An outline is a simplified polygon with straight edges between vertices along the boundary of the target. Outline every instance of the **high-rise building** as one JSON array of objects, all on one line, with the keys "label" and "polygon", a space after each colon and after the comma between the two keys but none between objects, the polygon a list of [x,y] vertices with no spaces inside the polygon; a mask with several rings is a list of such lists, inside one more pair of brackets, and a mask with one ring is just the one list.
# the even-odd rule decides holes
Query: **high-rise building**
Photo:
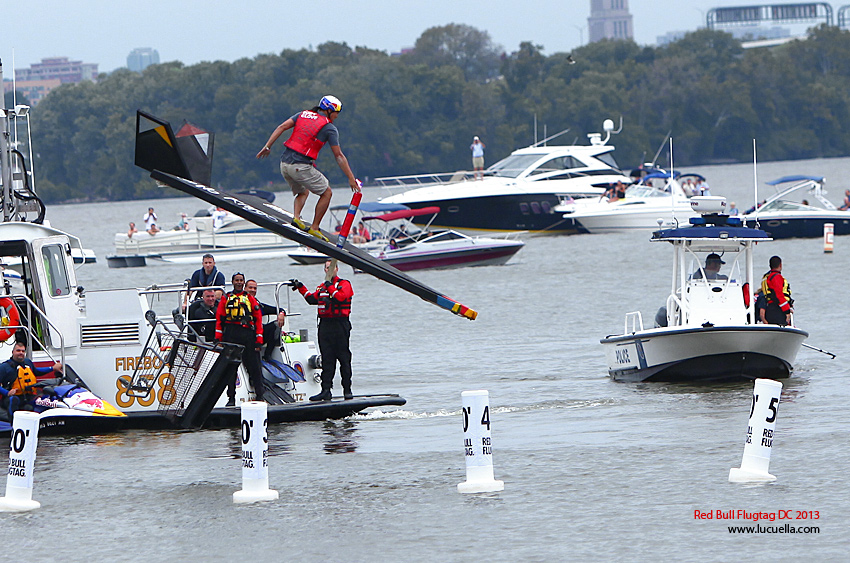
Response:
[{"label": "high-rise building", "polygon": [[95,82],[98,74],[98,63],[82,63],[82,61],[71,61],[66,57],[43,58],[41,63],[32,64],[29,68],[15,69],[16,80],[20,82],[58,79],[63,83],[76,83],[86,80]]},{"label": "high-rise building", "polygon": [[617,39],[624,40],[634,38],[632,17],[628,9],[628,0],[591,0],[591,14],[588,20],[589,42],[595,42],[604,39]]},{"label": "high-rise building", "polygon": [[129,70],[136,72],[140,72],[152,64],[160,64],[159,52],[151,48],[136,48],[131,51],[127,57],[127,66]]}]

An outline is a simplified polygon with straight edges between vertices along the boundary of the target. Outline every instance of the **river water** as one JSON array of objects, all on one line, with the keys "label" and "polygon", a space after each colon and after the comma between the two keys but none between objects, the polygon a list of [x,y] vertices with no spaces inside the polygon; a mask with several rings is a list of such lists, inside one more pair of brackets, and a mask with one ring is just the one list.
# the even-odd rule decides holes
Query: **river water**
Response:
[{"label": "river water", "polygon": [[[838,354],[837,360],[803,348],[791,379],[784,382],[770,469],[778,481],[764,485],[731,485],[728,470],[741,464],[752,384],[694,387],[659,384],[622,384],[608,379],[600,338],[621,330],[625,312],[639,310],[650,320],[666,295],[672,251],[669,245],[648,242],[649,234],[527,238],[527,245],[507,266],[416,272],[415,277],[480,312],[471,323],[365,275],[350,276],[355,289],[352,339],[355,393],[397,392],[408,400],[404,407],[373,411],[344,421],[284,424],[270,427],[270,486],[280,492],[280,501],[245,506],[232,504],[232,493],[241,488],[240,447],[236,431],[164,432],[130,431],[100,436],[40,438],[33,496],[43,507],[28,514],[0,515],[7,547],[32,561],[226,561],[480,561],[702,561],[739,560],[768,561],[846,561],[849,546],[847,496],[848,313],[846,296],[850,237],[837,237],[834,254],[823,254],[821,239],[776,241],[756,250],[757,272],[766,271],[769,255],[780,254],[796,301],[796,324],[811,333],[808,343]],[[184,280],[195,266],[161,264],[139,269],[108,270],[112,236],[153,205],[166,227],[204,205],[192,198],[165,200],[54,206],[47,213],[53,225],[78,234],[100,261],[78,269],[79,282],[86,287],[125,287]],[[462,390],[489,389],[496,478],[505,481],[504,493],[459,495],[455,485],[465,480],[460,409]],[[830,198],[838,203],[850,158],[762,164],[759,169],[760,182],[788,174],[821,174],[832,180]],[[694,168],[708,177],[713,192],[748,208],[753,202],[753,170],[750,164]],[[321,281],[321,266],[292,266],[283,259],[219,264],[227,277],[236,269],[262,281],[298,277],[309,284]],[[785,525],[819,527],[819,533],[728,533],[728,525]],[[740,510],[792,517],[784,520],[717,520],[716,513]],[[315,334],[314,312],[300,300],[291,303],[303,326]],[[347,203],[347,191],[340,190],[333,203]],[[712,513],[713,519],[695,519],[695,511]],[[381,195],[367,189],[367,200]]]}]

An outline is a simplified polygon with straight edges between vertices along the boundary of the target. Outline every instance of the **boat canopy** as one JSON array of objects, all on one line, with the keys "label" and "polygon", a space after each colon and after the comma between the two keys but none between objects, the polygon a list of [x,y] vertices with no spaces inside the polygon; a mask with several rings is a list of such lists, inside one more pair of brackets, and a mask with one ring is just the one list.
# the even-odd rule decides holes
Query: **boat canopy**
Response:
[{"label": "boat canopy", "polygon": [[763,230],[750,228],[743,225],[697,225],[660,230],[653,233],[651,241],[679,242],[683,241],[731,243],[731,246],[736,246],[741,242],[753,241],[757,242],[772,240],[769,234]]},{"label": "boat canopy", "polygon": [[404,209],[380,215],[364,217],[363,220],[379,220],[387,222],[400,219],[406,219],[419,216],[428,215],[435,215],[440,212],[440,208],[436,206],[431,206],[418,209]]},{"label": "boat canopy", "polygon": [[[359,210],[364,213],[385,213],[409,209],[408,206],[401,204],[397,204],[377,202],[365,202],[360,204]],[[332,210],[343,209],[348,209],[349,205],[341,205],[339,206],[335,206],[331,208]]]},{"label": "boat canopy", "polygon": [[790,176],[785,176],[775,180],[766,182],[767,185],[771,185],[773,186],[785,183],[793,182],[812,181],[820,183],[824,181],[824,177],[820,176],[798,175],[792,175]]}]

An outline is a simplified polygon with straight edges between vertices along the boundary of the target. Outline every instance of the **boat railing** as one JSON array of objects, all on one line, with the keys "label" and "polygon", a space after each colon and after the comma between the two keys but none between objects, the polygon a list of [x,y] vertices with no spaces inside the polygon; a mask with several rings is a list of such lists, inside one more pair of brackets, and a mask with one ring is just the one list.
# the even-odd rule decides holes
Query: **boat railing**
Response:
[{"label": "boat railing", "polygon": [[442,173],[434,173],[385,177],[377,178],[374,180],[377,185],[384,188],[409,188],[460,182],[474,179],[474,172],[462,170],[461,171]]},{"label": "boat railing", "polygon": [[64,336],[62,332],[38,306],[26,294],[14,294],[6,296],[13,300],[17,304],[19,299],[25,301],[27,308],[27,313],[26,318],[30,320],[30,326],[22,325],[8,325],[3,328],[8,329],[23,329],[27,335],[27,344],[29,349],[33,350],[33,342],[38,344],[51,360],[56,361],[48,345],[39,338],[35,331],[32,330],[33,318],[33,311],[37,314],[39,320],[43,321],[47,326],[54,331],[59,338],[59,349],[60,361],[64,370],[65,362],[65,353]]},{"label": "boat railing", "polygon": [[679,326],[681,323],[681,316],[683,308],[682,300],[675,294],[670,294],[667,299],[666,305],[667,315],[667,326]]},{"label": "boat railing", "polygon": [[642,316],[640,311],[627,312],[625,318],[624,334],[632,334],[644,330],[643,325]]}]

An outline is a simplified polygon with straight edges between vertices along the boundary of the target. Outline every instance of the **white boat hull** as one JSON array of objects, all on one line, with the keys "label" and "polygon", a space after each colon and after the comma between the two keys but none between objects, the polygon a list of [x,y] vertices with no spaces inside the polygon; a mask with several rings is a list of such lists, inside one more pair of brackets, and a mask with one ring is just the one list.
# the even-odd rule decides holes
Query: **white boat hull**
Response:
[{"label": "white boat hull", "polygon": [[609,336],[601,340],[605,350],[609,374],[616,380],[625,381],[702,382],[765,378],[773,379],[789,377],[798,351],[808,334],[797,328],[772,325],[744,325],[738,326],[675,328],[657,328],[623,335]]}]

